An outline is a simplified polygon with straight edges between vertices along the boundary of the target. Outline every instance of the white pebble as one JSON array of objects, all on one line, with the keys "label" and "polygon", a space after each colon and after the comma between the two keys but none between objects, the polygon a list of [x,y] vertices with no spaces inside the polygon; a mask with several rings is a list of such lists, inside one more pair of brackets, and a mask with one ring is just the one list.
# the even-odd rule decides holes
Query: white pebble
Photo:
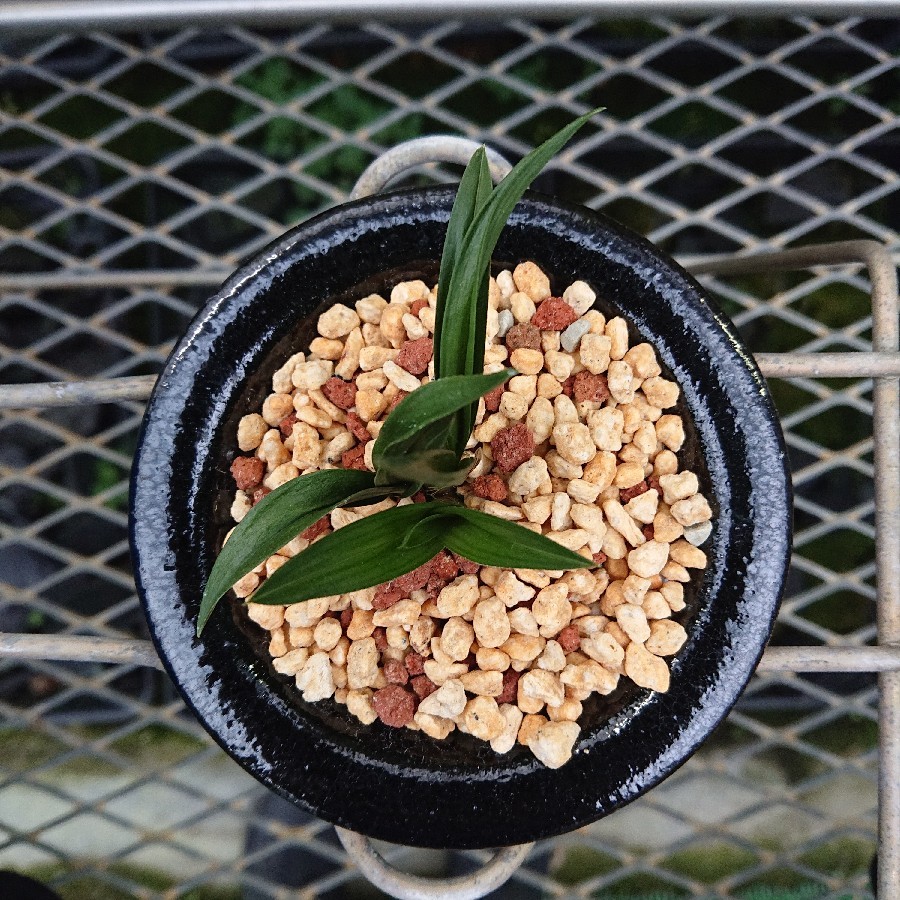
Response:
[{"label": "white pebble", "polygon": [[708,521],[688,526],[684,528],[684,537],[688,542],[697,547],[701,546],[709,537],[712,531],[712,523]]},{"label": "white pebble", "polygon": [[596,298],[595,292],[583,281],[576,281],[566,288],[563,294],[563,298],[575,311],[578,315],[582,315],[588,311],[593,305]]},{"label": "white pebble", "polygon": [[571,757],[574,744],[580,732],[579,726],[573,722],[549,722],[541,727],[535,736],[529,741],[529,747],[537,758],[549,768],[554,769],[561,767]]},{"label": "white pebble", "polygon": [[387,360],[383,366],[384,375],[401,390],[408,392],[412,392],[420,386],[420,380],[398,365],[392,360]]},{"label": "white pebble", "polygon": [[320,315],[318,322],[318,328],[319,334],[326,338],[335,339],[345,336],[360,325],[360,318],[356,312],[343,304],[336,304]]},{"label": "white pebble", "polygon": [[466,704],[466,696],[465,691],[460,681],[456,679],[449,679],[441,687],[423,700],[418,707],[418,711],[431,715],[451,719],[461,715]]},{"label": "white pebble", "polygon": [[497,337],[503,338],[515,322],[514,316],[510,310],[506,309],[500,311],[498,318],[498,326]]},{"label": "white pebble", "polygon": [[590,322],[586,318],[582,318],[575,321],[562,332],[560,338],[560,343],[563,350],[572,353],[578,346],[583,336],[590,331]]}]

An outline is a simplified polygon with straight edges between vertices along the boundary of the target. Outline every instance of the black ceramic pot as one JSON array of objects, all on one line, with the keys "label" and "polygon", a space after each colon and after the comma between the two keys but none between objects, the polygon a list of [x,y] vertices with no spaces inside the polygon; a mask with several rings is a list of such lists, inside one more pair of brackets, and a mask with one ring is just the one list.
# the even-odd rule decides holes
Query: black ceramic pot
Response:
[{"label": "black ceramic pot", "polygon": [[649,340],[682,392],[679,410],[688,425],[683,464],[696,472],[714,510],[714,531],[705,546],[710,565],[685,591],[689,606],[679,616],[690,638],[671,663],[672,685],[665,695],[634,687],[586,703],[576,754],[560,770],[548,770],[521,746],[503,756],[457,732],[444,742],[379,724],[363,727],[336,703],[305,704],[289,680],[274,672],[237,603],[221,603],[200,639],[194,633],[201,592],[226,528],[233,484],[228,473],[238,418],[260,406],[275,370],[289,354],[309,346],[318,313],[335,301],[349,302],[408,278],[434,279],[454,190],[432,189],[388,194],[338,207],[292,230],[236,273],[196,317],[169,359],[148,407],[133,471],[131,537],[138,587],[153,638],[169,673],[205,727],[232,757],[266,784],[314,815],[374,837],[417,846],[476,848],[526,842],[577,828],[608,814],[656,784],[688,758],[726,715],[749,679],[768,638],[783,586],[790,548],[790,492],[781,433],[763,380],[730,326],[691,277],[644,240],[596,213],[532,194],[518,204],[496,248],[495,261],[504,266],[534,259],[561,288],[579,277],[595,287],[601,312],[627,318],[634,340]]}]

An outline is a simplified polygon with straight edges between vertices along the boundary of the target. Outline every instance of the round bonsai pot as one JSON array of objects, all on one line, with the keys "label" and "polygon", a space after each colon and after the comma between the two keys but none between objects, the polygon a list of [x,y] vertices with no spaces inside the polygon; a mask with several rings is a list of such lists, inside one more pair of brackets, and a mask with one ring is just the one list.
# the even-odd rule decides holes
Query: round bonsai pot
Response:
[{"label": "round bonsai pot", "polygon": [[601,313],[626,317],[633,341],[648,340],[682,393],[678,408],[688,435],[679,459],[696,473],[714,511],[712,535],[704,545],[709,565],[686,587],[687,608],[678,616],[690,638],[671,662],[671,688],[665,695],[632,686],[586,703],[574,757],[560,769],[548,770],[520,745],[504,756],[458,732],[442,743],[406,729],[361,725],[336,702],[305,704],[290,679],[276,674],[239,601],[221,602],[200,639],[194,632],[203,586],[228,527],[237,420],[260,405],[275,369],[314,338],[317,314],[334,302],[351,302],[411,277],[434,282],[454,189],[400,191],[340,206],[288,232],[235,274],[197,315],[167,362],[148,406],[132,473],[131,537],[138,589],[154,641],[171,677],[207,730],[236,761],[270,787],[316,816],[373,837],[416,846],[476,848],[527,842],[577,828],[606,815],[642,794],[684,762],[724,718],[749,679],[768,639],[783,587],[789,557],[791,497],[782,436],[764,381],[731,326],[690,276],[643,239],[596,213],[530,193],[518,204],[494,251],[499,267],[533,259],[555,280],[554,289],[581,278],[595,288]]}]

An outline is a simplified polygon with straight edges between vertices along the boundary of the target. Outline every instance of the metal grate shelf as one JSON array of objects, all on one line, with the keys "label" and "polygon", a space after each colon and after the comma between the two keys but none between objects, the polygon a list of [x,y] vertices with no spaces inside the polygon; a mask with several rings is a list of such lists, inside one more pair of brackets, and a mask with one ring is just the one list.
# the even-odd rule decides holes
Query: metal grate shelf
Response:
[{"label": "metal grate shelf", "polygon": [[[401,139],[444,130],[477,138],[516,158],[563,118],[603,102],[610,110],[543,178],[541,189],[600,208],[643,232],[695,272],[735,320],[775,392],[787,438],[796,490],[795,559],[774,640],[744,698],[708,746],[667,782],[611,819],[536,847],[497,898],[614,896],[625,893],[745,898],[780,889],[805,897],[870,897],[866,868],[879,834],[879,897],[900,896],[900,424],[896,237],[900,20],[738,20],[719,16],[690,24],[670,19],[330,24],[324,21],[285,31],[222,30],[43,35],[0,27],[0,664],[0,865],[34,872],[72,898],[270,898],[300,887],[308,897],[345,897],[365,889],[329,827],[281,806],[222,757],[178,701],[146,639],[126,556],[124,486],[142,406],[173,340],[208,294],[240,263],[297,219],[341,200],[370,159]],[[485,857],[477,853],[418,854],[392,847],[385,858],[430,873],[461,874]],[[406,183],[451,180],[454,171],[422,165]]]}]

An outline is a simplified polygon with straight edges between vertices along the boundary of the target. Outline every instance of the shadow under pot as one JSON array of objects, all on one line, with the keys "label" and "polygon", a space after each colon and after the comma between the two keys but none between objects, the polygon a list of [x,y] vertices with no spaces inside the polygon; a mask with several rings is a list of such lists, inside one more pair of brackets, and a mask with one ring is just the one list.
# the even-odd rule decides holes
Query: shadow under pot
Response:
[{"label": "shadow under pot", "polygon": [[703,546],[709,564],[685,586],[685,609],[676,614],[689,638],[670,662],[671,686],[665,694],[631,685],[585,703],[573,757],[559,769],[548,769],[519,744],[503,756],[459,731],[442,742],[408,729],[362,724],[333,700],[306,704],[291,679],[274,672],[265,642],[238,600],[220,603],[200,638],[195,633],[201,592],[228,528],[234,488],[230,473],[239,418],[260,408],[274,373],[292,353],[309,348],[319,314],[337,301],[347,304],[411,278],[434,283],[454,190],[441,188],[397,192],[343,205],[294,228],[238,271],[196,316],[166,364],[146,412],[132,476],[131,537],[139,593],[159,655],[190,707],[226,752],[258,779],[312,815],[372,837],[418,847],[484,848],[523,843],[559,834],[593,822],[638,797],[681,765],[722,721],[742,691],[762,654],[777,611],[789,559],[791,499],[783,439],[764,381],[730,324],[687,273],[643,239],[595,212],[530,193],[517,205],[495,249],[494,262],[501,269],[531,259],[550,275],[554,293],[577,279],[593,286],[599,312],[627,320],[632,343],[652,343],[665,376],[680,385],[677,411],[686,426],[679,467],[694,471],[713,511],[713,531]]}]

